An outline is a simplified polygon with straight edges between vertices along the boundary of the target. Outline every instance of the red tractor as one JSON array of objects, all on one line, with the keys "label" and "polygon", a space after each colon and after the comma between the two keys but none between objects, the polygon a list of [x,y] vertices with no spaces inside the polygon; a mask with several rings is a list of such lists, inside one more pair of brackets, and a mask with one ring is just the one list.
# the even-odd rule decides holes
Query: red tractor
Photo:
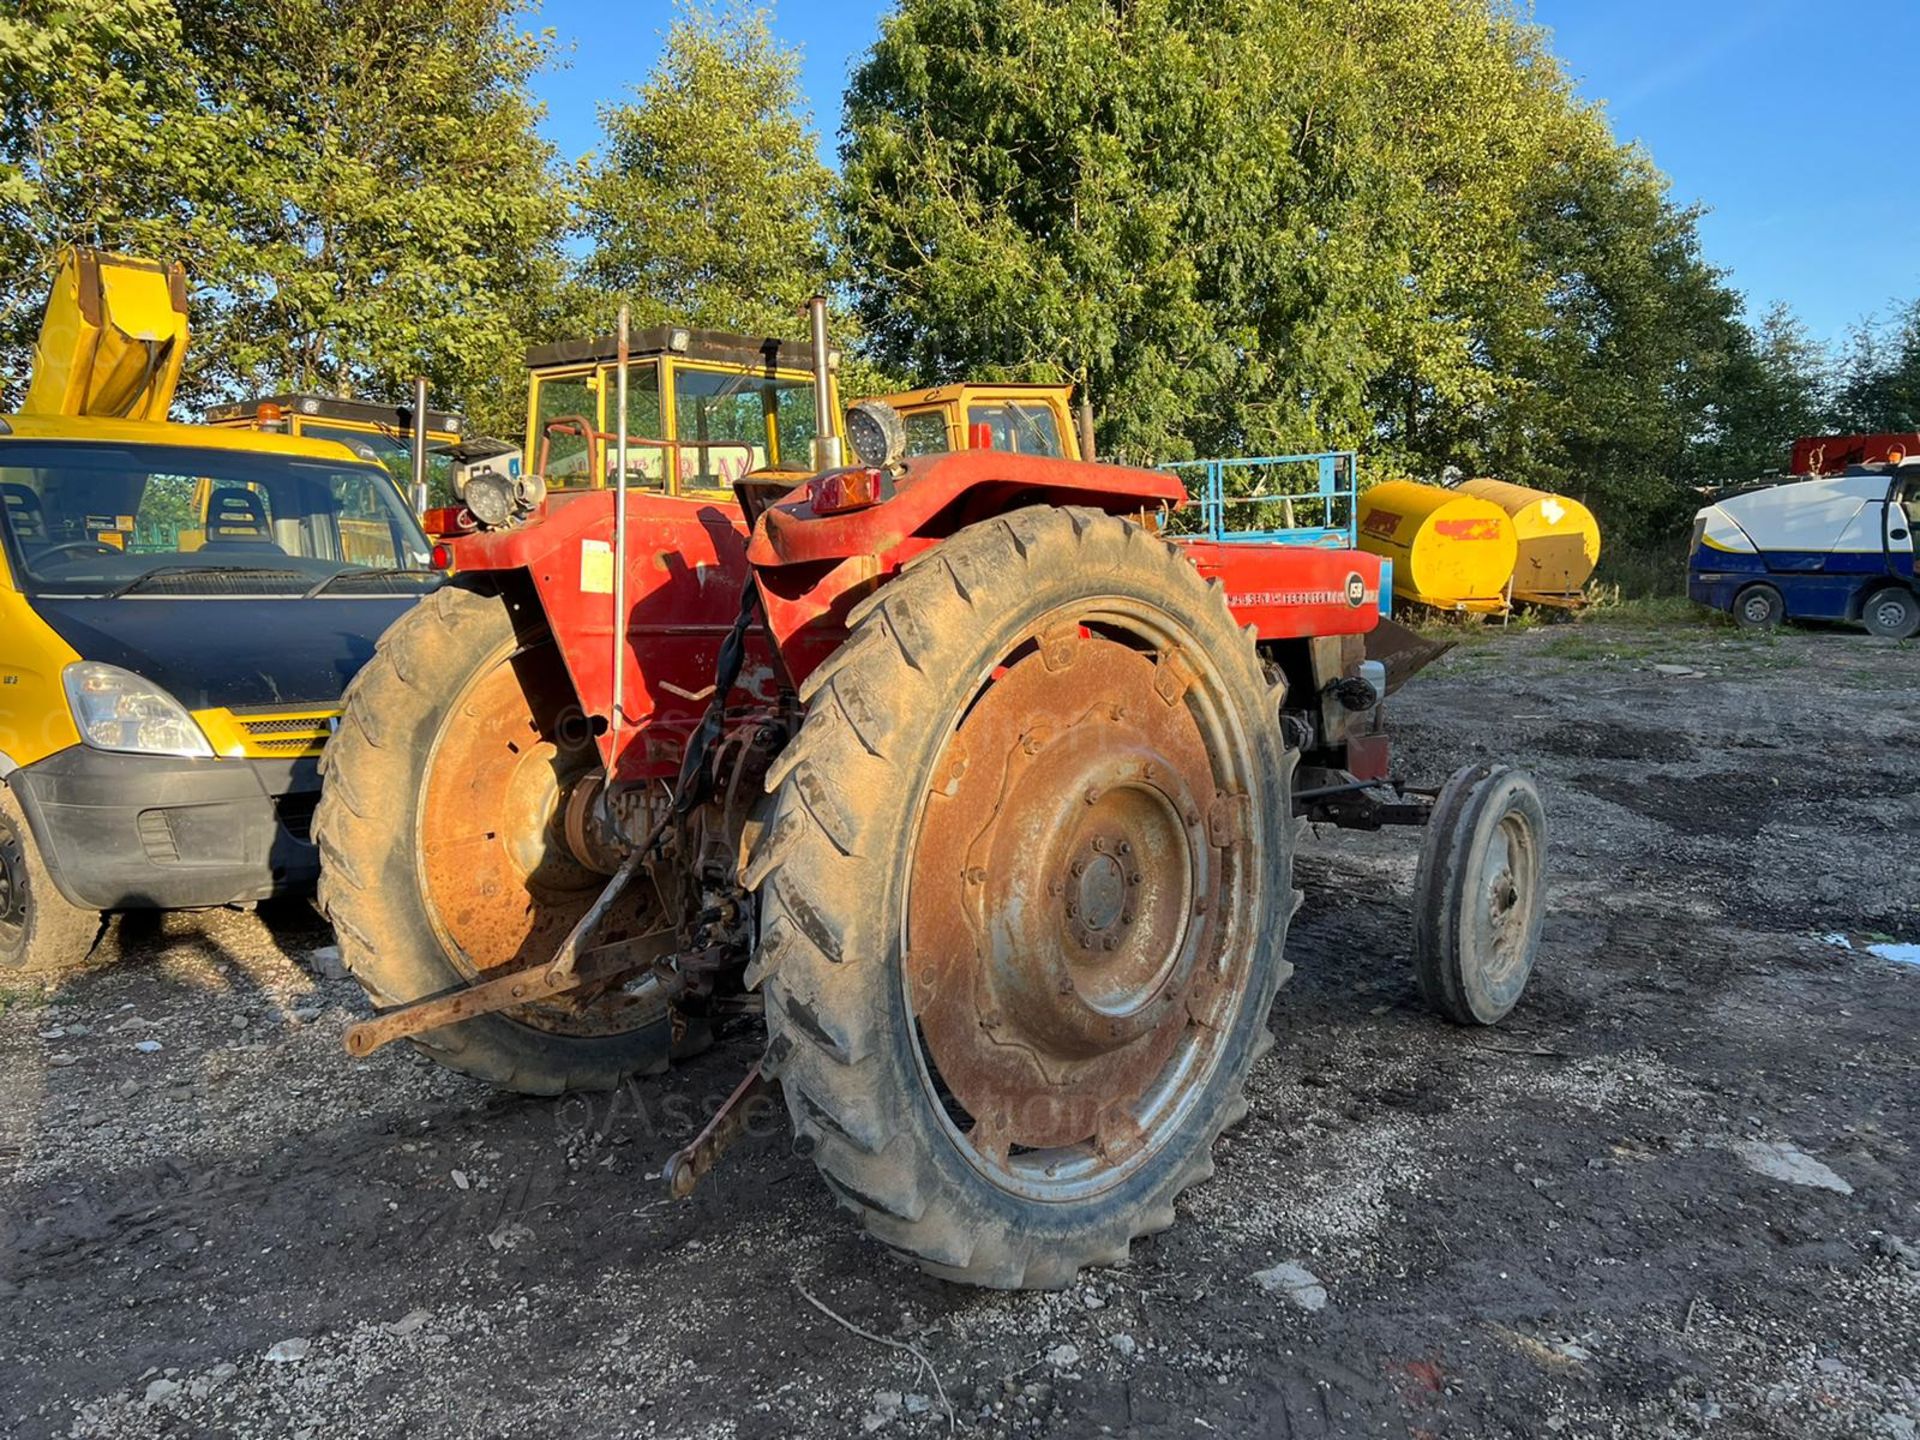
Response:
[{"label": "red tractor", "polygon": [[[1496,1022],[1526,984],[1540,930],[1545,818],[1530,780],[1501,766],[1464,769],[1433,797],[1388,780],[1381,667],[1363,658],[1379,614],[1380,560],[1358,551],[1164,538],[1154,518],[1187,497],[1163,472],[984,450],[902,458],[898,416],[869,403],[848,417],[859,464],[838,466],[829,417],[809,481],[739,482],[738,505],[616,488],[543,497],[538,480],[485,476],[466,499],[484,528],[455,542],[458,577],[394,626],[349,691],[316,822],[326,904],[347,962],[382,1013],[348,1033],[356,1055],[404,1035],[445,1065],[526,1093],[607,1087],[696,1053],[719,1017],[764,1010],[765,1056],[668,1176],[684,1194],[738,1126],[745,1096],[778,1085],[801,1152],[878,1240],[936,1275],[993,1287],[1058,1287],[1173,1222],[1175,1197],[1210,1172],[1213,1140],[1245,1113],[1248,1068],[1273,1044],[1267,1015],[1284,978],[1295,841],[1308,819],[1358,826],[1430,822],[1416,894],[1416,964],[1427,997],[1460,1023]],[[817,415],[828,417],[826,364],[816,319]]]}]

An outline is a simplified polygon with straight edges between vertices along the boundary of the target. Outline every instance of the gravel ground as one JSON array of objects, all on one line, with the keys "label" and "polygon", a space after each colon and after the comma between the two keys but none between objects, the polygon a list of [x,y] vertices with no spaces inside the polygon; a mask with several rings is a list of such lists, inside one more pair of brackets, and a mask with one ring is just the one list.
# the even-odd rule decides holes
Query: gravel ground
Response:
[{"label": "gravel ground", "polygon": [[767,1116],[688,1203],[666,1200],[657,1173],[755,1054],[745,1030],[664,1081],[555,1102],[498,1095],[396,1048],[355,1064],[339,1037],[365,1006],[351,981],[325,977],[328,936],[306,910],[119,921],[96,966],[56,988],[0,991],[0,1433],[23,1436],[813,1436],[906,1435],[1883,1436],[1920,1433],[1919,969],[1899,946],[1920,939],[1920,650],[1833,631],[1748,641],[1722,629],[1593,623],[1476,636],[1399,696],[1397,731],[1408,776],[1431,781],[1478,756],[1514,757],[1538,775],[1553,827],[1551,907],[1539,972],[1519,1012],[1500,1030],[1466,1034],[1423,1012],[1406,963],[1415,836],[1322,833],[1299,859],[1308,898],[1288,948],[1299,971],[1274,1010],[1280,1044],[1255,1072],[1251,1116],[1218,1147],[1218,1174],[1182,1201],[1178,1226],[1066,1294],[997,1295],[955,1289],[900,1268],[857,1234]]}]

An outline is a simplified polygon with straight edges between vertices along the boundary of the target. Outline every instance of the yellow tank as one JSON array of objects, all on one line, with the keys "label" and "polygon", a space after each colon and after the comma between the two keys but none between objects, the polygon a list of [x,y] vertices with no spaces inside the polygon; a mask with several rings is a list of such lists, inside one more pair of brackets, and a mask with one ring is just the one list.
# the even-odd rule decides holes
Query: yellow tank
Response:
[{"label": "yellow tank", "polygon": [[1361,549],[1393,561],[1393,590],[1396,598],[1438,608],[1491,613],[1508,608],[1507,589],[1514,572],[1518,546],[1514,523],[1503,508],[1492,501],[1446,489],[1407,481],[1388,481],[1368,489],[1359,498],[1359,542]]},{"label": "yellow tank", "polygon": [[1513,520],[1519,545],[1513,583],[1513,598],[1531,603],[1571,607],[1581,604],[1583,588],[1595,569],[1601,548],[1600,530],[1591,511],[1577,500],[1495,479],[1474,479],[1459,484],[1458,491],[1498,504]]}]

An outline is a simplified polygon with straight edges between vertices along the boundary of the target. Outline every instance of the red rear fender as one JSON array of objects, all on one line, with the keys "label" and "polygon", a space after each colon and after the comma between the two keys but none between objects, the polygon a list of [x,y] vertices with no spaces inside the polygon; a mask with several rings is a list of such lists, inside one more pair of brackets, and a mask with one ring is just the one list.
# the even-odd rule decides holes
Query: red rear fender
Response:
[{"label": "red rear fender", "polygon": [[766,512],[753,534],[747,553],[759,581],[769,625],[788,671],[798,682],[845,639],[847,613],[861,597],[894,575],[910,558],[964,527],[1032,504],[1079,505],[1124,515],[1184,503],[1187,493],[1178,480],[1164,472],[983,450],[946,453],[910,459],[891,496],[877,505],[838,514],[816,515],[805,486]]}]

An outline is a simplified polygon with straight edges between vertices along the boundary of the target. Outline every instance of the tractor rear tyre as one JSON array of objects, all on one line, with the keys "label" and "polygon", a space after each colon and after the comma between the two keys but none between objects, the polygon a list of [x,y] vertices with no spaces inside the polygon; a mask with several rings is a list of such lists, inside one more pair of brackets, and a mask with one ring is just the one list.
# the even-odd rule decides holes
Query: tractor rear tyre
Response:
[{"label": "tractor rear tyre", "polygon": [[1524,773],[1504,766],[1480,764],[1457,770],[1441,790],[1428,824],[1416,878],[1414,898],[1414,961],[1423,996],[1431,1007],[1457,1024],[1488,1026],[1502,1021],[1518,1001],[1532,972],[1544,919],[1545,813],[1534,782]]},{"label": "tractor rear tyre", "polygon": [[806,720],[767,778],[774,806],[744,875],[760,896],[760,946],[748,980],[764,985],[770,1065],[782,1081],[800,1153],[811,1155],[838,1199],[892,1250],[939,1277],[996,1288],[1065,1287],[1084,1266],[1124,1261],[1132,1238],[1171,1226],[1176,1196],[1211,1173],[1213,1141],[1245,1112],[1248,1068],[1272,1043],[1267,1014],[1288,968],[1281,955],[1297,895],[1291,884],[1290,754],[1278,726],[1279,696],[1216,583],[1204,581],[1180,551],[1135,524],[1091,510],[1034,507],[962,529],[854,609],[848,641],[801,686]]},{"label": "tractor rear tyre", "polygon": [[[341,725],[323,753],[324,793],[313,826],[322,861],[321,903],[337,933],[343,960],[377,1007],[385,1009],[548,959],[607,882],[572,856],[562,834],[567,794],[599,765],[598,751],[544,622],[534,609],[456,581],[438,590],[390,628],[347,692]],[[672,1016],[660,995],[616,991],[578,1002],[565,995],[415,1036],[414,1043],[440,1063],[503,1087],[534,1094],[615,1087],[626,1075],[666,1069]],[[612,942],[644,929],[636,902],[613,910],[596,938]]]}]

